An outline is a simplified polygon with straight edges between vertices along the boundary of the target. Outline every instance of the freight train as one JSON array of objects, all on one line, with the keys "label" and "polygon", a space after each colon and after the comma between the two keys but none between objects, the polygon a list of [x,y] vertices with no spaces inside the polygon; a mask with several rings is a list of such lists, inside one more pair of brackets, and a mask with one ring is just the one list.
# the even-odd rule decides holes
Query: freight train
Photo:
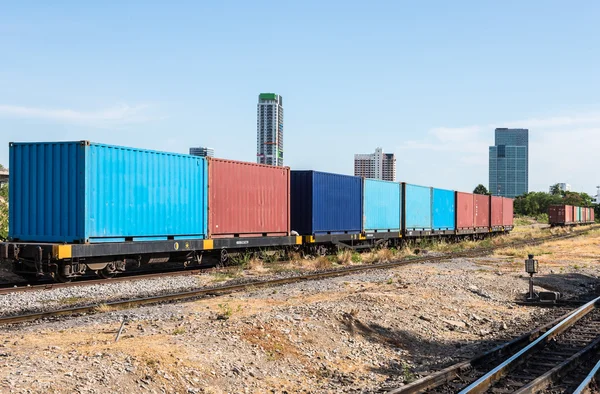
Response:
[{"label": "freight train", "polygon": [[359,249],[380,246],[398,246],[404,242],[426,237],[476,238],[509,232],[513,225],[513,200],[402,183],[390,182],[316,171],[293,171],[289,168],[115,146],[85,141],[76,142],[10,143],[10,172],[9,241],[0,245],[0,258],[12,261],[15,273],[33,277],[51,276],[60,281],[67,281],[90,272],[108,278],[131,267],[175,261],[198,265],[207,256],[225,263],[234,253],[270,250],[297,250],[312,254],[322,254],[341,248]]},{"label": "freight train", "polygon": [[551,205],[548,209],[549,224],[553,227],[556,226],[571,226],[576,225],[591,224],[595,222],[595,216],[594,209],[589,207],[583,207],[568,205]]}]

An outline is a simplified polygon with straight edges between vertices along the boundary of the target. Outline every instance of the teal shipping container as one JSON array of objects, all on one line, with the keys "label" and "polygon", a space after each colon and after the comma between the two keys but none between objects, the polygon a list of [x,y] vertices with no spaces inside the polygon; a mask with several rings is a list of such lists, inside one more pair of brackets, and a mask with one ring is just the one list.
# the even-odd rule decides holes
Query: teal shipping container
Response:
[{"label": "teal shipping container", "polygon": [[405,220],[404,230],[408,231],[431,230],[432,226],[432,192],[430,187],[421,186],[403,183],[403,204],[404,206],[403,213]]},{"label": "teal shipping container", "polygon": [[401,185],[400,183],[371,179],[364,179],[363,192],[363,230],[367,232],[400,232],[401,226]]},{"label": "teal shipping container", "polygon": [[89,243],[204,238],[207,231],[207,161],[202,157],[115,146],[84,141],[71,142],[21,143],[10,143],[10,179],[9,236],[12,240],[38,242]]},{"label": "teal shipping container", "polygon": [[447,190],[434,188],[432,190],[432,226],[433,230],[455,230],[455,192],[451,190]]}]

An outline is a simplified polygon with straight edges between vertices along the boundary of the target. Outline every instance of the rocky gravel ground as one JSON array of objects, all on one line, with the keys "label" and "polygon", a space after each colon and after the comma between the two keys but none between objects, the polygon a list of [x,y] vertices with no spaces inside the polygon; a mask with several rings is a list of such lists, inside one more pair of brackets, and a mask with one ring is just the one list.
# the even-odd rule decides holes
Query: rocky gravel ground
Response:
[{"label": "rocky gravel ground", "polygon": [[[443,263],[426,263],[262,289],[180,303],[101,313],[0,328],[0,392],[29,393],[112,393],[116,392],[181,393],[293,393],[368,393],[407,383],[421,376],[467,358],[548,321],[556,315],[553,309],[518,306],[514,301],[522,298],[527,287],[522,258],[500,255],[476,259],[456,259]],[[568,261],[551,250],[538,250],[542,271],[536,278],[537,288],[561,291],[567,298],[592,292],[597,288],[600,269],[596,252],[600,246],[600,236],[596,233],[584,255]],[[64,305],[70,298],[121,297],[146,291],[162,291],[169,286],[182,288],[215,282],[212,275],[197,277],[180,277],[66,289],[20,294],[20,298],[0,298],[0,308],[35,307],[53,302]],[[124,318],[127,322],[118,343],[114,340]],[[565,250],[574,254],[573,244],[565,243]]]}]

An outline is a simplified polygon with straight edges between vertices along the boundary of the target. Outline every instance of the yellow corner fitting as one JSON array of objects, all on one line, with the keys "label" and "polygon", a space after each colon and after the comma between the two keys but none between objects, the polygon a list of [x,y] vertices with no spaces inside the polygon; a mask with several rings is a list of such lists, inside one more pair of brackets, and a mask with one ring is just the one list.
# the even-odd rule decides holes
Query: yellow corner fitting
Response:
[{"label": "yellow corner fitting", "polygon": [[63,259],[70,259],[72,256],[72,246],[70,245],[53,245],[53,254],[55,258],[60,260]]},{"label": "yellow corner fitting", "polygon": [[302,243],[302,236],[296,236],[296,243],[297,245],[301,245]]},{"label": "yellow corner fitting", "polygon": [[212,250],[214,247],[214,241],[211,239],[207,239],[203,241],[203,249],[206,250]]},{"label": "yellow corner fitting", "polygon": [[305,236],[305,243],[314,243],[315,241],[315,240],[314,236]]}]

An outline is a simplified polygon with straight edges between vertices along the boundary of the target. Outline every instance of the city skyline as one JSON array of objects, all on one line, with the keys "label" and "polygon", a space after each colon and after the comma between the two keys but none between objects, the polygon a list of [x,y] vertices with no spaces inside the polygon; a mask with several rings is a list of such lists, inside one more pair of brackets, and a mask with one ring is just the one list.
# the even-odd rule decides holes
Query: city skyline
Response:
[{"label": "city skyline", "polygon": [[[594,18],[600,11],[600,4],[588,0],[574,5],[551,1],[508,3],[427,3],[378,2],[368,6],[360,2],[326,3],[310,1],[273,7],[262,4],[221,4],[185,3],[178,7],[156,4],[107,4],[97,9],[69,0],[58,8],[42,2],[33,7],[18,3],[3,6],[0,16],[0,39],[6,60],[0,73],[0,162],[8,167],[8,141],[86,140],[174,152],[186,152],[192,140],[217,149],[219,157],[256,162],[256,97],[259,92],[275,92],[285,98],[285,166],[350,174],[354,173],[348,156],[379,145],[396,154],[398,181],[470,191],[479,183],[487,184],[490,134],[496,127],[526,127],[532,130],[530,141],[529,190],[544,191],[558,179],[570,183],[575,190],[593,193],[599,181],[588,158],[594,157],[600,142],[600,103],[597,98],[600,76],[596,71],[600,56],[593,48],[600,29]],[[274,34],[256,35],[264,30],[265,18]],[[564,149],[578,141],[578,149]]]}]

